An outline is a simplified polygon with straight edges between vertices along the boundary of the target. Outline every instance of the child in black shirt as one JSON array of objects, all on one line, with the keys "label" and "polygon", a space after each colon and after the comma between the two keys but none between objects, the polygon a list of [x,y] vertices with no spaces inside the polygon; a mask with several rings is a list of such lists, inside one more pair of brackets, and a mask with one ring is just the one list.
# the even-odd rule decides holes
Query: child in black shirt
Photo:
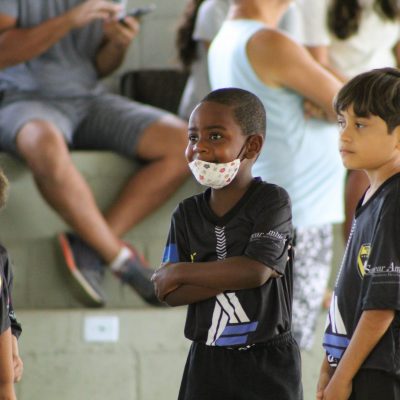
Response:
[{"label": "child in black shirt", "polygon": [[184,200],[174,212],[162,267],[154,274],[153,279],[159,299],[173,305],[189,304],[185,330],[185,335],[192,343],[180,389],[179,400],[212,399],[275,400],[298,400],[302,398],[299,349],[290,332],[292,299],[292,263],[288,262],[292,237],[291,208],[289,197],[284,189],[252,177],[251,169],[263,145],[266,119],[264,107],[256,96],[244,90],[230,88],[210,92],[195,109],[190,117],[186,155],[190,167],[198,182],[210,187],[203,193]]},{"label": "child in black shirt", "polygon": [[[21,326],[16,320],[12,305],[11,296],[12,280],[13,278],[11,266],[7,253],[4,247],[0,245],[0,398],[9,399],[11,400],[16,399],[13,383],[20,380],[22,375],[23,365],[21,358],[19,357],[18,344],[17,340],[21,332]],[[0,208],[4,205],[6,198],[8,185],[8,181],[0,169]]]},{"label": "child in black shirt", "polygon": [[400,71],[389,67],[364,73],[354,78],[343,87],[336,98],[335,105],[340,128],[340,151],[345,167],[365,171],[371,184],[357,207],[345,254],[335,287],[323,342],[326,353],[322,367],[317,390],[317,399],[324,400],[387,400],[400,399],[400,200]]}]

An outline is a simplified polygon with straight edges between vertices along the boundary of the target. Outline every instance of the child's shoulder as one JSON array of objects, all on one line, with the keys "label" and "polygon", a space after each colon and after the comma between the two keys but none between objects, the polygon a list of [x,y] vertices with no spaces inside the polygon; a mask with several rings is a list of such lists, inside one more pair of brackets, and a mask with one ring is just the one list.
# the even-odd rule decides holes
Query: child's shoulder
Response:
[{"label": "child's shoulder", "polygon": [[204,201],[204,197],[206,196],[206,192],[201,192],[203,193],[196,194],[184,199],[180,202],[179,202],[174,211],[173,214],[174,215],[180,214],[184,212],[189,210],[193,210],[194,208],[198,208],[203,201]]},{"label": "child's shoulder", "polygon": [[276,184],[270,183],[257,178],[256,184],[258,185],[258,190],[254,193],[258,197],[263,198],[266,200],[286,202],[290,203],[290,197],[287,191],[282,187]]},{"label": "child's shoulder", "polygon": [[394,175],[385,182],[382,185],[373,196],[372,198],[382,204],[382,208],[390,208],[394,210],[399,210],[400,206],[400,202],[396,200],[400,197],[400,173],[396,173],[398,174]]}]

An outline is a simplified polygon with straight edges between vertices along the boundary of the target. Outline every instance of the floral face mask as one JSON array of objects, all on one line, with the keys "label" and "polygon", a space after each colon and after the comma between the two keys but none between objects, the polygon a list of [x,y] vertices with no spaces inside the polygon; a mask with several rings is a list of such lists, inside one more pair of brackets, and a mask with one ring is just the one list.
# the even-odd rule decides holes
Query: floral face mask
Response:
[{"label": "floral face mask", "polygon": [[239,158],[227,163],[215,163],[207,162],[200,160],[195,160],[189,163],[189,167],[197,181],[202,185],[210,187],[214,189],[219,189],[224,187],[228,185],[235,177],[239,169],[241,160]]}]

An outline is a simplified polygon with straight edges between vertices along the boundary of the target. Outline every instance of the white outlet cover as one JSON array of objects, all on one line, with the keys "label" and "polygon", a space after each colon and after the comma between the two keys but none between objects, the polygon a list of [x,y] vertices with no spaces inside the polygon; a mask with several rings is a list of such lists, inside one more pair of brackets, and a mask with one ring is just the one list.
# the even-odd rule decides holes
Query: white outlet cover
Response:
[{"label": "white outlet cover", "polygon": [[87,316],[84,320],[84,340],[87,342],[117,342],[119,339],[119,317],[115,316]]}]

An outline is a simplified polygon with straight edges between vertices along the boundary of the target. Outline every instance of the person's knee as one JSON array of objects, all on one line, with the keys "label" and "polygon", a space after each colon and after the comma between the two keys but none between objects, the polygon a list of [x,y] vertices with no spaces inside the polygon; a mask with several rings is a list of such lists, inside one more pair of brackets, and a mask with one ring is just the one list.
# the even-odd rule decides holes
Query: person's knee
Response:
[{"label": "person's knee", "polygon": [[163,160],[168,166],[168,170],[172,175],[176,175],[178,178],[188,176],[189,172],[185,155],[185,151],[187,144],[187,123],[175,116],[171,115],[167,115],[150,126],[144,133],[137,150],[137,156],[147,161],[152,161]]},{"label": "person's knee", "polygon": [[188,141],[187,132],[187,124],[183,121],[178,118],[176,118],[167,129],[169,129],[171,139],[168,141],[168,145],[165,151],[164,156],[168,161],[171,167],[171,172],[175,174],[179,178],[188,176],[190,171],[188,167],[185,152],[187,145]]},{"label": "person's knee", "polygon": [[17,135],[16,142],[18,152],[26,162],[36,177],[51,177],[55,179],[62,174],[66,164],[69,160],[68,148],[61,133],[50,123],[43,121],[32,121],[23,126]]}]

